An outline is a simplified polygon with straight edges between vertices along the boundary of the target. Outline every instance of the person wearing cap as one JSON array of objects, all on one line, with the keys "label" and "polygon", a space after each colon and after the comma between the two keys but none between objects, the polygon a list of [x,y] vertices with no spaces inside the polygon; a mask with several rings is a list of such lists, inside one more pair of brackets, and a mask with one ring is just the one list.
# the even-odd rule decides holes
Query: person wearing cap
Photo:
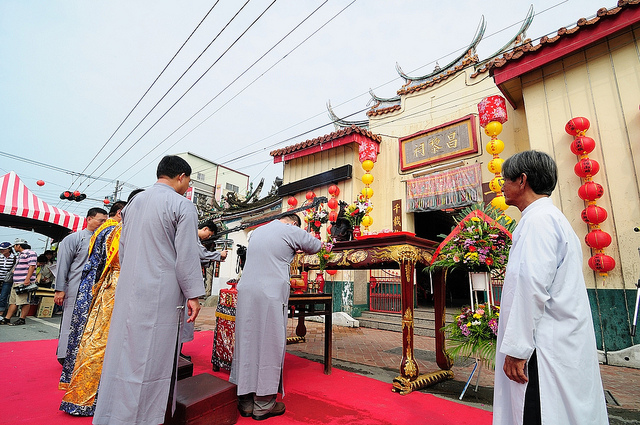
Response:
[{"label": "person wearing cap", "polygon": [[13,277],[11,272],[17,260],[17,258],[12,249],[13,245],[9,242],[2,242],[0,245],[0,287],[1,285],[0,294],[0,320],[3,319],[9,305],[8,301],[13,283]]},{"label": "person wearing cap", "polygon": [[58,249],[58,263],[54,302],[63,307],[63,314],[60,327],[60,332],[58,341],[57,354],[58,361],[63,365],[67,352],[72,318],[84,267],[88,259],[90,242],[94,231],[106,221],[108,212],[101,208],[90,208],[87,213],[86,228],[65,237],[60,243]]},{"label": "person wearing cap", "polygon": [[[36,275],[35,270],[37,262],[37,254],[31,248],[26,240],[18,238],[14,243],[14,249],[19,255],[14,271],[13,278],[13,284],[9,298],[9,308],[5,318],[0,323],[0,325],[20,326],[26,324],[26,317],[29,311],[25,306],[29,304],[29,293],[17,294],[15,288],[22,285],[27,286],[35,282]],[[10,320],[17,310],[18,306],[21,306],[20,318],[11,324]]]}]

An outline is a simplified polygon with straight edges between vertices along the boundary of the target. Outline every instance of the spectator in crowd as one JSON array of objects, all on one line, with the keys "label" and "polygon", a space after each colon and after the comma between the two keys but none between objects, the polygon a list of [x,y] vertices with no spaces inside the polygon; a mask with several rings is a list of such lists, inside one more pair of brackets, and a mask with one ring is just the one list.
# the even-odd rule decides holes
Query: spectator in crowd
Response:
[{"label": "spectator in crowd", "polygon": [[13,284],[13,268],[17,262],[17,258],[12,249],[13,245],[9,242],[2,242],[0,245],[0,286],[1,284],[0,293],[0,320],[3,319],[7,311],[9,304],[9,298]]},{"label": "spectator in crowd", "polygon": [[[0,321],[0,325],[20,326],[26,324],[26,317],[29,311],[28,305],[30,293],[16,293],[16,287],[24,285],[27,286],[35,282],[36,277],[35,272],[37,261],[37,254],[31,248],[26,240],[18,238],[14,243],[14,248],[18,255],[18,260],[15,267],[13,277],[13,286],[10,293],[9,302],[10,303],[8,311],[4,319]],[[21,307],[20,314],[20,318],[13,323],[10,322],[11,317],[16,313],[18,307]]]},{"label": "spectator in crowd", "polygon": [[70,234],[61,241],[58,248],[58,263],[54,303],[63,307],[63,311],[58,342],[57,355],[58,361],[63,364],[67,351],[72,316],[75,306],[82,273],[88,258],[90,241],[94,231],[107,220],[107,212],[101,208],[90,208],[87,214],[87,226],[83,230]]},{"label": "spectator in crowd", "polygon": [[47,257],[43,253],[37,257],[36,282],[40,287],[48,288],[52,288],[55,280],[55,277],[50,269],[50,265]]}]

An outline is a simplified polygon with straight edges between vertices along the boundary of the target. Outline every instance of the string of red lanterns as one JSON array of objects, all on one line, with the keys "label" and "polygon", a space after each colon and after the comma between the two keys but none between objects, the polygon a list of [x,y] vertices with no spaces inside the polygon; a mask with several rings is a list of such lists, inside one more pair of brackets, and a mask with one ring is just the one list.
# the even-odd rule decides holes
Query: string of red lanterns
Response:
[{"label": "string of red lanterns", "polygon": [[581,213],[582,220],[589,225],[589,231],[585,237],[585,242],[595,253],[588,261],[589,267],[604,277],[607,273],[615,268],[615,261],[611,256],[604,254],[604,248],[608,247],[612,241],[611,236],[600,228],[600,224],[606,220],[607,216],[606,210],[595,203],[604,193],[603,187],[591,179],[599,172],[600,166],[598,162],[589,158],[588,154],[594,150],[596,145],[595,140],[584,135],[590,127],[590,121],[584,117],[574,117],[565,126],[565,131],[575,137],[570,147],[571,151],[580,158],[574,168],[575,174],[581,178],[583,183],[578,190],[578,195],[587,205]]}]

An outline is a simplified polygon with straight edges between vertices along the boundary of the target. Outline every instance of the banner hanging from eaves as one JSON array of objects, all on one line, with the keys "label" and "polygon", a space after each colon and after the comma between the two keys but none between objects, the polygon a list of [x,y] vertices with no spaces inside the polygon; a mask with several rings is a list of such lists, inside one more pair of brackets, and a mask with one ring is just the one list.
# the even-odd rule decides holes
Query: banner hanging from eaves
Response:
[{"label": "banner hanging from eaves", "polygon": [[407,181],[407,212],[420,212],[442,210],[442,209],[463,207],[483,200],[481,163],[477,163],[417,178]]}]

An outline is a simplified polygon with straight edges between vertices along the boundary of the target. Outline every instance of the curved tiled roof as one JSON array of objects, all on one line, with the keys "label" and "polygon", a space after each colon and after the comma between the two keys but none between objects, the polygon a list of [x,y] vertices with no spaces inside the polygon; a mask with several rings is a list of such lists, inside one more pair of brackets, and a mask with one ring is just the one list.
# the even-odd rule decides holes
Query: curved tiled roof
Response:
[{"label": "curved tiled roof", "polygon": [[367,137],[379,143],[382,141],[382,137],[371,132],[371,131],[352,125],[352,126],[344,128],[317,138],[307,140],[303,142],[269,152],[271,156],[277,156],[284,155],[312,147],[321,145],[354,133]]},{"label": "curved tiled roof", "polygon": [[568,28],[564,27],[560,28],[554,36],[543,36],[535,46],[530,39],[526,41],[521,45],[499,57],[487,63],[483,68],[476,72],[485,72],[494,68],[500,68],[527,55],[553,45],[559,41],[576,35],[586,29],[597,25],[603,21],[608,19],[631,7],[639,6],[640,0],[619,0],[616,7],[609,9],[605,7],[599,9],[595,17],[591,19],[582,18],[577,21],[575,27]]}]

